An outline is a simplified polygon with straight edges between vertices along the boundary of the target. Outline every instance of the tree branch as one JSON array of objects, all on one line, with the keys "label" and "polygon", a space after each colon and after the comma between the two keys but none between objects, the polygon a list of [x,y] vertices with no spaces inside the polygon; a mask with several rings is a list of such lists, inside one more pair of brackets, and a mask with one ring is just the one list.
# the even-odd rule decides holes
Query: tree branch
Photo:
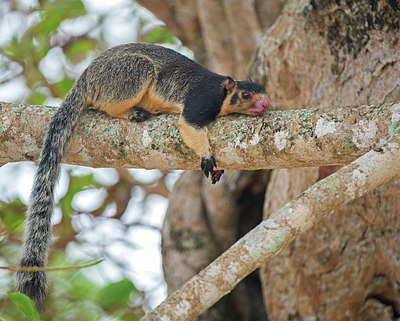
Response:
[{"label": "tree branch", "polygon": [[[221,168],[249,169],[328,165],[347,163],[370,150],[374,149],[332,175],[320,181],[272,215],[269,219],[263,222],[172,295],[160,306],[145,316],[143,320],[188,320],[197,316],[234,288],[236,284],[265,261],[275,255],[298,235],[309,230],[336,208],[364,195],[378,186],[400,175],[400,155],[398,139],[394,137],[399,132],[400,102],[375,106],[364,106],[329,109],[318,109],[269,112],[263,117],[252,117],[240,116],[221,118],[210,127],[210,140]],[[187,169],[199,167],[197,157],[183,144],[176,126],[176,116],[158,116],[145,123],[137,124],[111,118],[103,114],[91,111],[83,116],[66,157],[68,163],[90,166],[135,167],[171,169],[176,168]],[[46,126],[57,108],[0,103],[0,159],[2,163],[19,160],[32,160],[38,157]]]},{"label": "tree branch", "polygon": [[207,267],[196,275],[170,296],[158,307],[144,316],[141,321],[153,321],[158,320],[169,321],[191,320],[199,315],[228,293],[246,276],[257,268],[263,263],[277,254],[297,236],[309,230],[329,215],[332,211],[365,194],[382,184],[400,176],[400,150],[398,140],[393,140],[378,151],[371,151],[332,175],[318,182],[265,220],[236,243]]},{"label": "tree branch", "polygon": [[[347,164],[370,150],[383,146],[390,139],[390,130],[394,128],[400,118],[400,103],[389,103],[376,106],[364,106],[329,109],[316,109],[267,112],[263,117],[233,116],[220,118],[210,126],[209,138],[220,169],[263,169]],[[82,118],[64,159],[65,163],[94,167],[110,167],[176,169],[199,169],[199,158],[182,141],[177,126],[177,116],[161,115],[143,123],[130,123],[124,120],[116,119],[95,111],[89,111]],[[0,102],[0,165],[10,162],[19,161],[37,160],[39,155],[47,125],[51,117],[56,112],[56,107],[21,105]]]}]

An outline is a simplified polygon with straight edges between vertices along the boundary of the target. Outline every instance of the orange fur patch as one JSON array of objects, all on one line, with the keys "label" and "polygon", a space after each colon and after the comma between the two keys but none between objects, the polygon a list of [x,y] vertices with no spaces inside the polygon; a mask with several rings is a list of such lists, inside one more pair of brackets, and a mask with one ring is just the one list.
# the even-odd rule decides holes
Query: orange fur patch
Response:
[{"label": "orange fur patch", "polygon": [[[221,110],[218,116],[223,116],[234,113],[238,113],[243,114],[252,115],[252,111],[251,111],[254,106],[254,105],[259,99],[264,98],[267,96],[263,94],[252,94],[251,98],[247,100],[243,100],[240,96],[234,105],[230,105],[231,97],[233,96],[233,92],[232,94],[227,95],[222,105]],[[238,94],[241,95],[241,91],[238,91]]]},{"label": "orange fur patch", "polygon": [[175,102],[167,102],[160,96],[155,92],[153,86],[152,86],[142,98],[139,102],[137,106],[142,108],[148,111],[153,114],[163,113],[172,114],[180,114],[183,109],[183,104]]},{"label": "orange fur patch", "polygon": [[207,128],[197,129],[192,126],[186,122],[184,118],[181,116],[178,121],[178,125],[180,133],[184,141],[187,146],[194,150],[199,157],[211,157],[211,149],[208,138],[207,133]]},{"label": "orange fur patch", "polygon": [[160,96],[156,94],[152,87],[149,83],[144,90],[141,91],[139,95],[131,98],[122,102],[104,102],[100,104],[95,104],[94,107],[102,111],[106,112],[110,116],[119,118],[128,119],[128,115],[130,110],[134,107],[139,107],[143,109],[148,111],[153,114],[163,113],[172,114],[180,114],[183,108],[183,104],[181,104],[174,102],[167,102]]}]

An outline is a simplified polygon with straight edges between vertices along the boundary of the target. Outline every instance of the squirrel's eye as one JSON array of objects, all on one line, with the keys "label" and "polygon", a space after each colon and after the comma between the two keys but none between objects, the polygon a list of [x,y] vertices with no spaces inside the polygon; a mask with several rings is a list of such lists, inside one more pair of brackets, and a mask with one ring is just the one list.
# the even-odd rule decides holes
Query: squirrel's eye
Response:
[{"label": "squirrel's eye", "polygon": [[250,99],[251,95],[249,94],[251,93],[245,92],[242,93],[242,98],[246,100],[249,99]]}]

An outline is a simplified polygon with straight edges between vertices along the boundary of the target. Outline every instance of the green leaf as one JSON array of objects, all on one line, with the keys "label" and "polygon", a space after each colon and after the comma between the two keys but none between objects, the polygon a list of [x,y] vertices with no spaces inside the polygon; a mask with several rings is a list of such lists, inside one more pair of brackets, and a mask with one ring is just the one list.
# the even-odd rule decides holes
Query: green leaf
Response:
[{"label": "green leaf", "polygon": [[91,39],[77,39],[77,40],[67,47],[66,52],[67,57],[71,60],[75,58],[73,56],[82,55],[86,56],[88,52],[94,50],[95,46],[95,42]]},{"label": "green leaf", "polygon": [[70,89],[71,89],[74,82],[70,79],[67,79],[67,78],[53,84],[55,90],[56,90],[58,96],[60,97],[64,97]]},{"label": "green leaf", "polygon": [[43,105],[44,102],[48,96],[44,94],[37,89],[36,89],[32,91],[30,99],[30,103],[36,105]]},{"label": "green leaf", "polygon": [[152,43],[165,43],[174,44],[175,42],[173,34],[167,29],[165,28],[154,28],[143,36],[143,42]]},{"label": "green leaf", "polygon": [[43,34],[48,35],[56,31],[58,27],[61,23],[63,21],[64,17],[65,14],[60,10],[52,10],[47,13],[44,20],[36,26],[38,27],[36,29],[35,27],[35,32],[39,34]]},{"label": "green leaf", "polygon": [[17,37],[13,37],[10,43],[4,48],[4,52],[9,56],[14,58],[14,60],[16,60],[21,63],[26,63],[26,58],[30,56],[27,55],[31,55],[33,51],[34,45],[33,46],[33,41],[30,37],[29,39],[23,37],[20,41]]},{"label": "green leaf", "polygon": [[20,51],[18,38],[17,37],[13,37],[9,44],[4,48],[4,52],[8,55],[12,57],[20,57],[19,51]]},{"label": "green leaf", "polygon": [[42,19],[33,29],[34,33],[49,35],[57,31],[58,27],[64,20],[76,18],[82,16],[86,14],[86,10],[81,0],[71,0],[67,1],[63,0],[56,1],[49,1],[44,4],[38,11],[41,13]]},{"label": "green leaf", "polygon": [[17,308],[23,312],[29,321],[34,321],[39,320],[39,315],[35,305],[31,299],[25,295],[21,293],[17,292],[12,292],[14,293],[9,293],[7,294],[8,296],[13,302],[17,307]]},{"label": "green leaf", "polygon": [[100,290],[98,294],[98,301],[101,306],[106,309],[113,308],[111,307],[116,307],[127,304],[129,301],[131,293],[137,293],[137,290],[131,281],[127,279],[121,280],[121,281],[107,285]]},{"label": "green leaf", "polygon": [[22,202],[20,198],[17,197],[11,201],[8,202],[0,201],[0,219],[8,223],[9,226],[9,224],[13,225],[15,224],[15,220],[18,219],[18,222],[23,222],[25,218],[25,217],[21,216],[21,211],[23,211],[26,209],[26,205]]}]

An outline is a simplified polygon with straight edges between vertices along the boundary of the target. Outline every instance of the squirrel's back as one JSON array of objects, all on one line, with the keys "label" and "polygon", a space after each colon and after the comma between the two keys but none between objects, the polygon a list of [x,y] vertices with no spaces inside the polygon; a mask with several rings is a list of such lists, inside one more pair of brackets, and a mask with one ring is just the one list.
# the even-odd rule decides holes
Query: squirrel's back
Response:
[{"label": "squirrel's back", "polygon": [[[153,78],[154,82],[153,85],[158,95],[167,101],[184,102],[190,92],[195,91],[200,87],[206,86],[211,88],[220,87],[225,77],[215,73],[209,70],[198,63],[171,49],[156,45],[140,43],[130,43],[114,47],[107,50],[94,60],[87,70],[87,74],[92,78],[88,80],[89,84],[89,88],[108,88],[107,84],[111,81],[118,81],[121,88],[125,82],[129,87],[134,83],[138,83],[140,79],[147,79],[151,77],[150,73],[154,71]],[[153,70],[149,68],[138,68],[138,63],[143,67],[146,65],[151,65]],[[121,91],[121,95],[130,91],[129,90]],[[117,84],[111,87],[116,88]],[[92,95],[96,98],[97,94]],[[121,75],[116,78],[115,75]],[[117,66],[118,70],[114,70]]]}]

